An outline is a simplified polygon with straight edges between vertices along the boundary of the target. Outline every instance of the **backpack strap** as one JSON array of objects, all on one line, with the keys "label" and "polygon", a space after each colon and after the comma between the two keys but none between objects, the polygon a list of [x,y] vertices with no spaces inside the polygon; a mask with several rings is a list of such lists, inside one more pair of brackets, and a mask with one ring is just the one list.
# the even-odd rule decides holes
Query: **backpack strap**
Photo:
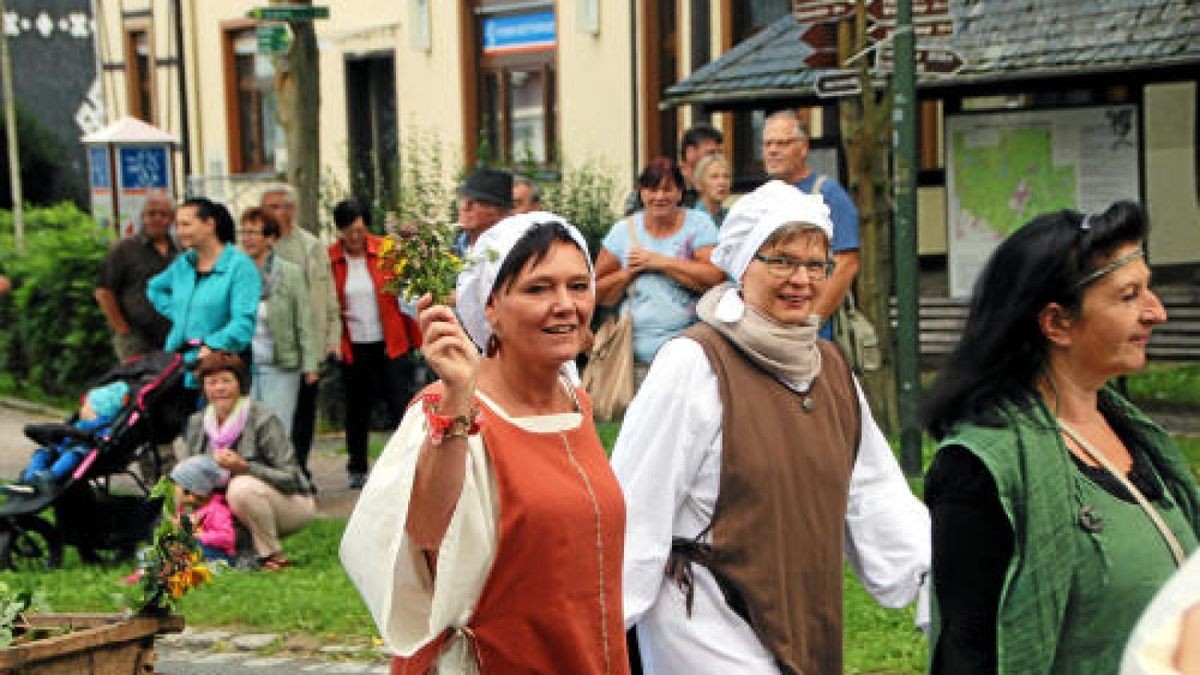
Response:
[{"label": "backpack strap", "polygon": [[821,189],[826,181],[827,180],[827,176],[823,174],[818,174],[810,191],[810,194],[820,196],[821,194]]}]

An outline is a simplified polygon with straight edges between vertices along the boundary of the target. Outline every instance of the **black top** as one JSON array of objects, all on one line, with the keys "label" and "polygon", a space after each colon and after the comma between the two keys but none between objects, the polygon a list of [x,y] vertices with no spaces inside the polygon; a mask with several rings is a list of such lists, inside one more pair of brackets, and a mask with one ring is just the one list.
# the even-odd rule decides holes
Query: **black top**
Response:
[{"label": "black top", "polygon": [[101,264],[97,286],[112,291],[116,297],[118,307],[133,331],[150,344],[160,346],[164,344],[172,324],[155,310],[145,293],[148,280],[166,268],[178,253],[178,249],[168,236],[168,252],[165,256],[159,253],[150,237],[144,233],[139,233],[116,242]]},{"label": "black top", "polygon": [[[1006,569],[1013,554],[1013,534],[1000,502],[995,482],[981,460],[961,446],[950,446],[939,451],[925,479],[925,498],[932,520],[932,565],[941,626],[941,632],[932,655],[930,672],[934,675],[997,673],[996,632],[998,605]],[[1144,452],[1137,452],[1126,436],[1133,462],[1128,478],[1149,501],[1162,499],[1164,489]],[[1076,469],[1104,490],[1123,501],[1134,502],[1133,496],[1105,468],[1088,466],[1071,453]]]}]

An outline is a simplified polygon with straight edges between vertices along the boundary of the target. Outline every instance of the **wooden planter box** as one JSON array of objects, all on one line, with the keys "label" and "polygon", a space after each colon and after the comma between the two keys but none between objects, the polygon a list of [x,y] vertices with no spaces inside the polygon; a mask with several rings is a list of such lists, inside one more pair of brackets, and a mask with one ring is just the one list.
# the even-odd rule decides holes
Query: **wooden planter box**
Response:
[{"label": "wooden planter box", "polygon": [[39,614],[26,617],[33,628],[68,628],[71,632],[0,650],[0,675],[148,675],[154,673],[154,642],[156,634],[182,631],[184,624],[183,616],[123,618],[119,616],[95,614]]}]

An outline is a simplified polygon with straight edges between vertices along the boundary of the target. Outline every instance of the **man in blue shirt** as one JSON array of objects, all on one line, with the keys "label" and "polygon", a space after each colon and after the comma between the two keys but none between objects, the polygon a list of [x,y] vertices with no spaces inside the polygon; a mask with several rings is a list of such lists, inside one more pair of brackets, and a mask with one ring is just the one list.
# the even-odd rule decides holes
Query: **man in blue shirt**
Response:
[{"label": "man in blue shirt", "polygon": [[832,176],[825,176],[813,171],[807,164],[809,140],[806,128],[796,113],[790,109],[774,113],[766,118],[763,131],[763,155],[766,172],[771,178],[781,180],[794,185],[803,192],[810,193],[817,189],[830,208],[833,225],[833,235],[831,245],[835,266],[832,274],[825,282],[823,291],[814,304],[814,309],[825,319],[819,335],[826,339],[832,339],[832,325],[829,320],[840,305],[851,288],[860,268],[859,221],[857,208],[844,188]]}]

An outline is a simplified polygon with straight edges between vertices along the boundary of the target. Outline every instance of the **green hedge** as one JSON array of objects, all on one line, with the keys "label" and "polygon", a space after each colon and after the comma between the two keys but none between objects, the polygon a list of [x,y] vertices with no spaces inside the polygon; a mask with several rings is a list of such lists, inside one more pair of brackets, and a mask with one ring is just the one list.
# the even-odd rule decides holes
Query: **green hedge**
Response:
[{"label": "green hedge", "polygon": [[101,231],[92,219],[71,203],[65,202],[56,206],[28,209],[25,213],[25,250],[19,254],[14,247],[11,212],[0,212],[0,268],[12,280],[14,291],[0,301],[0,371],[6,374],[17,389],[34,389],[53,396],[70,396],[81,392],[91,380],[109,369],[115,360],[106,323],[94,300],[94,288],[100,266],[112,234]]}]

